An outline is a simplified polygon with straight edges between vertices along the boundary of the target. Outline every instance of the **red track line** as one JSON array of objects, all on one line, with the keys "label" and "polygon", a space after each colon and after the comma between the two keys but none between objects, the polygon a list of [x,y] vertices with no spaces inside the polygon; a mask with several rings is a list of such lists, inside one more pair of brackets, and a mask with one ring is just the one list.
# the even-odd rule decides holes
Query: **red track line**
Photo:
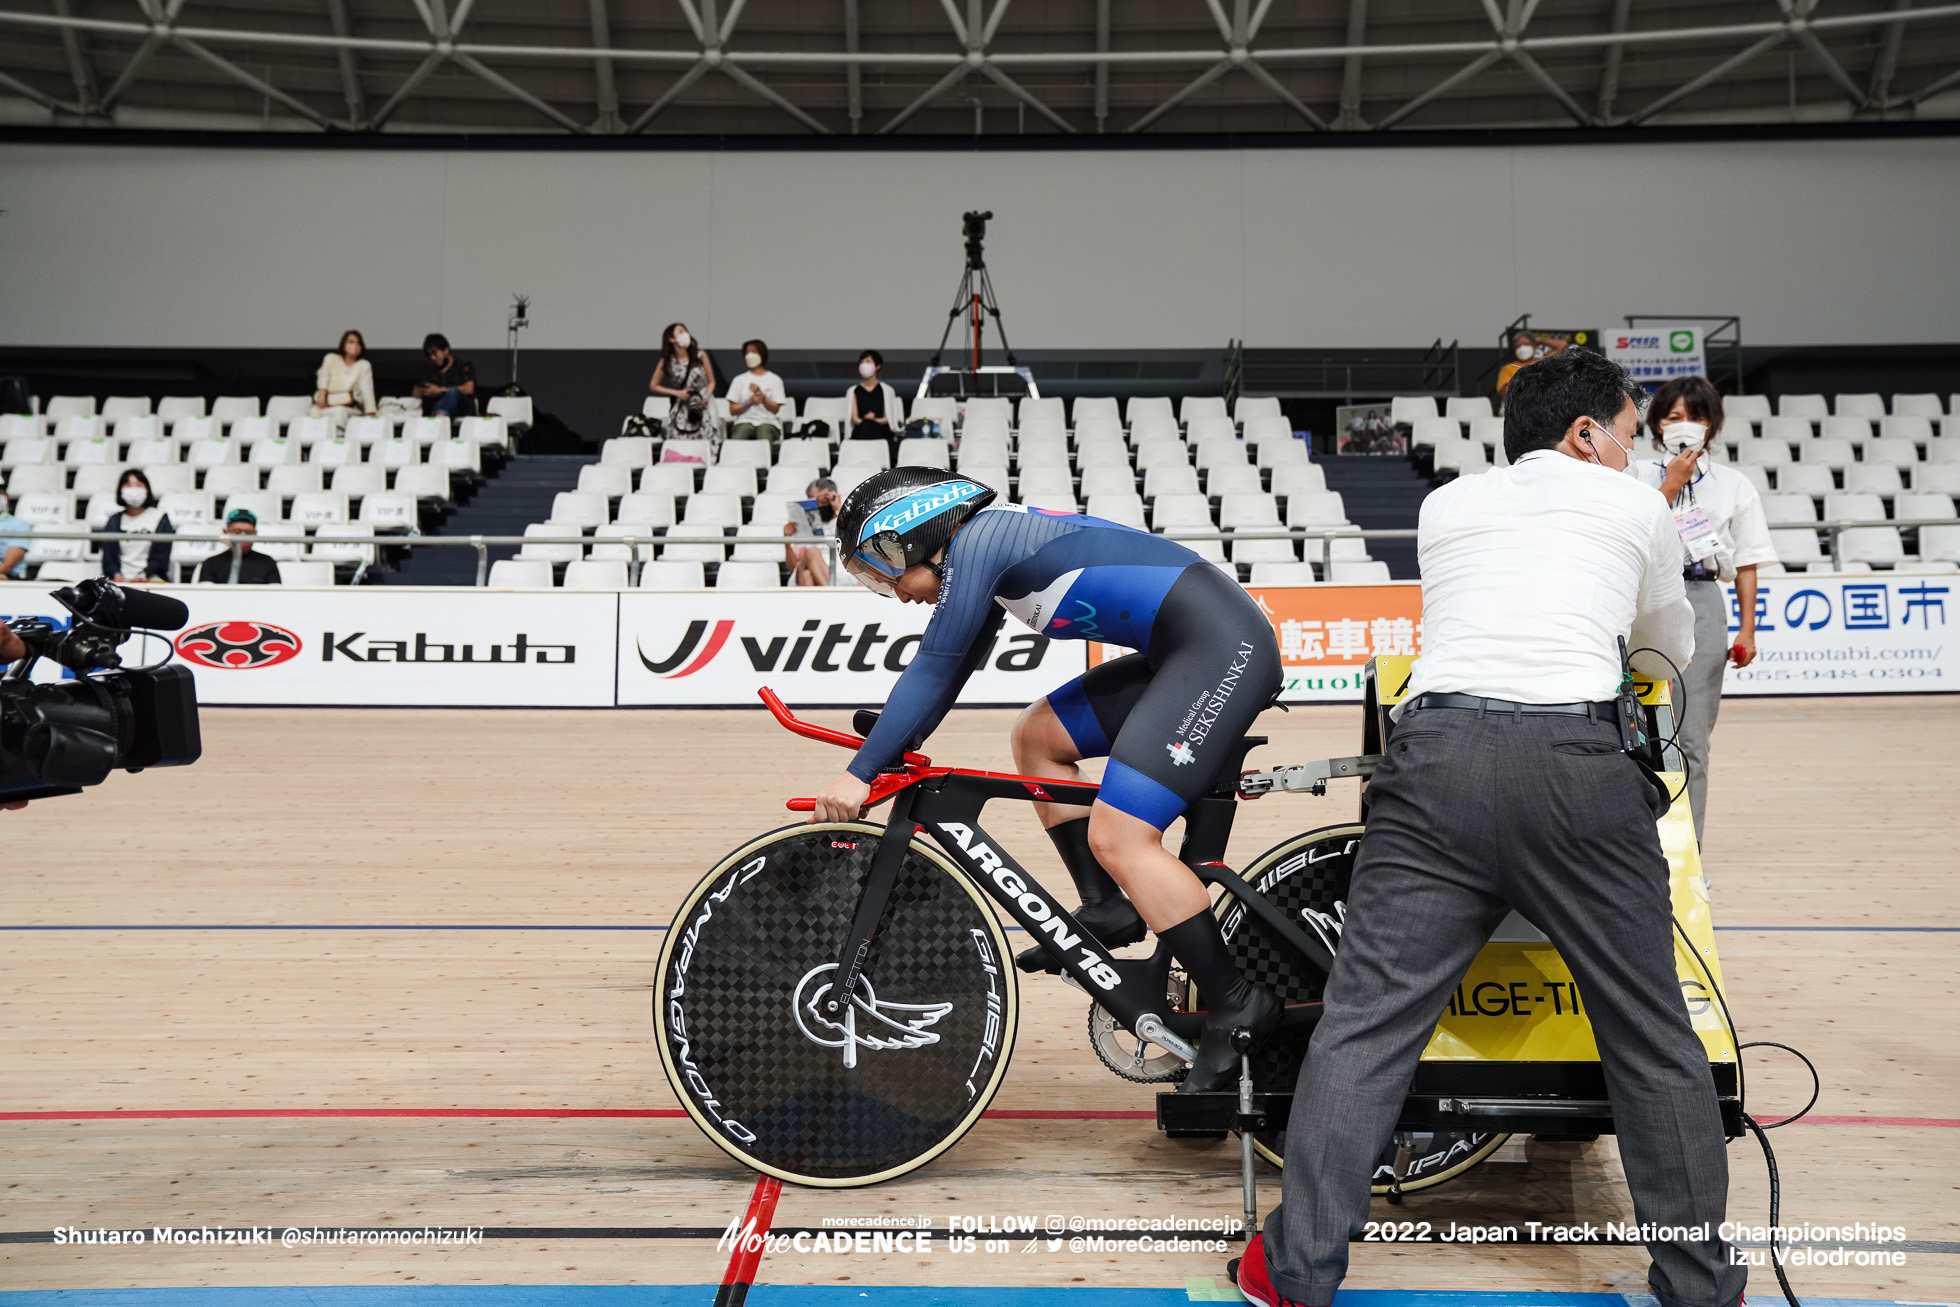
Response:
[{"label": "red track line", "polygon": [[[558,1118],[680,1119],[687,1114],[681,1109],[409,1108],[342,1108],[286,1109],[254,1108],[250,1109],[172,1109],[109,1111],[26,1111],[0,1112],[0,1121],[146,1119],[448,1118]],[[1925,1128],[1960,1128],[1960,1118],[1931,1118],[1892,1116],[1831,1116],[1814,1114],[1801,1118],[1800,1124],[1823,1126]],[[990,1120],[1153,1120],[1153,1111],[994,1109],[983,1114]],[[1787,1118],[1758,1117],[1762,1125],[1774,1125]]]},{"label": "red track line", "polygon": [[759,1175],[725,1274],[715,1299],[715,1307],[742,1307],[749,1290],[755,1281],[765,1241],[771,1227],[774,1212],[782,1187],[782,1181],[774,1176]]}]

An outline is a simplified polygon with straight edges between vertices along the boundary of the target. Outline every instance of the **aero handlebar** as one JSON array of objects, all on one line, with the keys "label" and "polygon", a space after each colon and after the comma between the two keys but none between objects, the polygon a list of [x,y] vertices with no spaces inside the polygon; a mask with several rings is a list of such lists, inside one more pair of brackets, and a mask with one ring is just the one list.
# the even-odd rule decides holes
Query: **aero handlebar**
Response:
[{"label": "aero handlebar", "polygon": [[[808,738],[855,750],[864,744],[863,737],[805,722],[795,716],[772,689],[763,686],[758,695],[779,723],[792,732]],[[931,766],[930,757],[907,750],[902,756],[904,771],[882,773],[874,779],[866,806],[875,805],[917,779],[923,771]],[[814,800],[810,798],[792,798],[785,803],[788,810],[806,812],[814,810]]]}]

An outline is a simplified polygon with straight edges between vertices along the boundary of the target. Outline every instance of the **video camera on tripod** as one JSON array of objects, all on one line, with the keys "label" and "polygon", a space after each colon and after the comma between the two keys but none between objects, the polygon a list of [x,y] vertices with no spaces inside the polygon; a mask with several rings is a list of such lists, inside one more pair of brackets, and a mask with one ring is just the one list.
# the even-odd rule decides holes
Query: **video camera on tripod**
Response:
[{"label": "video camera on tripod", "polygon": [[[110,770],[190,765],[202,754],[194,680],[188,668],[168,664],[169,648],[156,664],[124,669],[118,647],[138,630],[155,633],[180,629],[190,618],[186,604],[173,597],[124,588],[104,578],[93,578],[50,593],[75,616],[67,630],[43,618],[22,618],[9,624],[28,652],[0,676],[0,801],[15,802],[75,793],[106,780]],[[42,657],[73,671],[75,679],[36,684],[28,678]]]},{"label": "video camera on tripod", "polygon": [[968,268],[975,270],[984,268],[984,245],[987,222],[995,216],[992,211],[968,211],[962,217]]}]

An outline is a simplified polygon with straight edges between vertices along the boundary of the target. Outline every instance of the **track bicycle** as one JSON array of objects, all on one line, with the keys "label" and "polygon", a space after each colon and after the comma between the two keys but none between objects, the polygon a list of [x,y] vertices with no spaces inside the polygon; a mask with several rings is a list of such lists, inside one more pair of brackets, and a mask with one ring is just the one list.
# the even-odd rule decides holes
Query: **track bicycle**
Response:
[{"label": "track bicycle", "polygon": [[[746,1165],[796,1183],[827,1187],[868,1185],[909,1173],[951,1147],[979,1120],[1004,1078],[1018,1022],[1017,975],[994,904],[1041,946],[1070,981],[1094,997],[1087,1020],[1092,1048],[1116,1075],[1145,1084],[1181,1079],[1204,1021],[1203,998],[1175,972],[1164,946],[1145,957],[1114,956],[978,824],[990,800],[1090,804],[1096,785],[940,766],[912,751],[874,781],[868,806],[891,802],[885,826],[862,821],[781,827],[734,850],[685,896],[660,953],[652,1004],[663,1066],[689,1116],[720,1147]],[[1204,882],[1222,887],[1216,909],[1241,970],[1286,1001],[1282,1025],[1252,1058],[1254,1083],[1289,1091],[1260,1093],[1249,1107],[1235,1094],[1159,1095],[1159,1127],[1175,1137],[1251,1133],[1268,1159],[1281,1163],[1286,1114],[1335,947],[1362,825],[1341,824],[1301,833],[1265,852],[1240,875],[1222,861],[1239,800],[1275,790],[1323,792],[1329,778],[1369,775],[1378,753],[1240,775],[1245,755],[1266,740],[1248,736],[1212,791],[1189,810],[1179,856]],[[1469,1064],[1470,1076],[1422,1075],[1373,1183],[1395,1197],[1457,1176],[1499,1148],[1511,1129],[1611,1128],[1595,1060],[1541,1075],[1475,1043],[1479,1018],[1495,1016],[1485,984],[1515,998],[1524,980],[1483,981],[1473,966],[1458,1034],[1440,1024],[1443,1072]],[[781,725],[801,736],[856,750],[877,718],[860,712],[854,735],[801,722],[766,688],[761,696]]]}]

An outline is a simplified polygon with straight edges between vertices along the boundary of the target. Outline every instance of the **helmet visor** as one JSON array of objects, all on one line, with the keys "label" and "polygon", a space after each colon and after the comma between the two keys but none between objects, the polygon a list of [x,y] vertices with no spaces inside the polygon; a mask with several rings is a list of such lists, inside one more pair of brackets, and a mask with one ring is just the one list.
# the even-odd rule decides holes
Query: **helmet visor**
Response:
[{"label": "helmet visor", "polygon": [[862,542],[853,554],[846,558],[846,570],[863,580],[870,588],[888,594],[893,593],[892,583],[908,568],[902,543],[896,533],[883,532]]}]

